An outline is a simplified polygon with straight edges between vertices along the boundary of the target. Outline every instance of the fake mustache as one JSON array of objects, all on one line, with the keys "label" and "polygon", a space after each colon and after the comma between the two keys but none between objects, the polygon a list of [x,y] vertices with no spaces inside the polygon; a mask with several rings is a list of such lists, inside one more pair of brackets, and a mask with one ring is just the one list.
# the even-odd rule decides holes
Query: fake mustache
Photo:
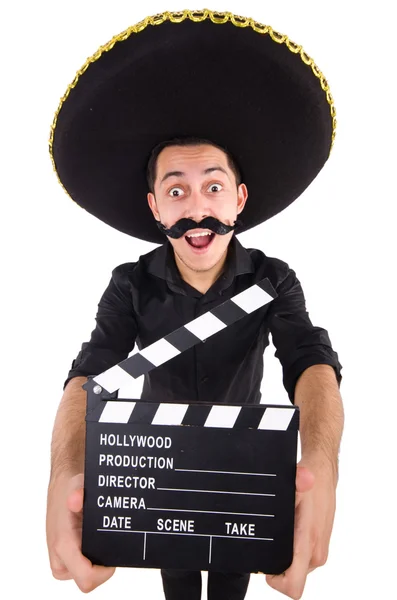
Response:
[{"label": "fake mustache", "polygon": [[232,226],[230,226],[225,224],[213,217],[207,217],[198,223],[192,219],[187,218],[183,218],[177,221],[171,228],[167,229],[160,221],[156,221],[156,223],[161,232],[174,239],[177,239],[183,236],[187,231],[198,228],[208,229],[217,234],[221,235],[225,235],[239,226],[243,224],[238,218]]}]

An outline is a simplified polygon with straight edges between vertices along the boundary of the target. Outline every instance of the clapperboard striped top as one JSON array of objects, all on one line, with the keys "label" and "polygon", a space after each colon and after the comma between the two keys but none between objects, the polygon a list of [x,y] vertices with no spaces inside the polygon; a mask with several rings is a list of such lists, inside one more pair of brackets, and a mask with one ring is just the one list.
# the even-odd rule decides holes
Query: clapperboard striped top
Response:
[{"label": "clapperboard striped top", "polygon": [[267,277],[216,307],[193,320],[119,363],[93,378],[94,382],[109,393],[113,393],[131,382],[131,378],[136,379],[152,370],[197,344],[204,341],[209,337],[270,302],[278,295]]},{"label": "clapperboard striped top", "polygon": [[273,406],[254,406],[198,404],[145,402],[122,400],[101,401],[87,416],[87,420],[106,423],[142,424],[176,426],[188,426],[244,429],[273,430],[284,431],[298,428],[298,422],[299,416],[295,406],[291,405]]}]

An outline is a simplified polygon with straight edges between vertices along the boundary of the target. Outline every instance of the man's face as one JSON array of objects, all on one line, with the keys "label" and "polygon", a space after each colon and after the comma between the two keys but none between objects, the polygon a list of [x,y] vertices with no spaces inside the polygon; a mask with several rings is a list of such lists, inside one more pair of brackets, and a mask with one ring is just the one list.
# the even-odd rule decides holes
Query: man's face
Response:
[{"label": "man's face", "polygon": [[[209,216],[216,218],[226,225],[233,225],[238,215],[243,209],[248,195],[246,186],[241,183],[237,189],[234,173],[228,165],[227,156],[219,149],[209,145],[199,145],[197,146],[171,146],[164,149],[158,157],[156,179],[154,185],[154,194],[148,193],[148,202],[155,218],[168,228],[182,218],[190,218],[198,222]],[[232,231],[224,235],[216,234],[209,229],[194,228],[178,239],[168,238],[177,256],[186,266],[194,271],[205,271],[214,267],[224,256],[233,233]],[[200,248],[191,241],[190,235],[205,232],[212,234],[199,238]]]}]

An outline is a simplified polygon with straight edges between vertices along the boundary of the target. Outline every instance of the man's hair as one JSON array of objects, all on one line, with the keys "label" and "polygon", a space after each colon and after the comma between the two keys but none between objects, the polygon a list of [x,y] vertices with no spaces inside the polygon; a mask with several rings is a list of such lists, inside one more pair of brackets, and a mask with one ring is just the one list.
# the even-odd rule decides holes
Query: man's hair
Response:
[{"label": "man's hair", "polygon": [[154,193],[154,184],[157,173],[157,160],[159,155],[164,148],[171,146],[186,146],[209,145],[219,149],[226,155],[229,168],[231,169],[235,176],[237,187],[241,182],[241,172],[235,159],[229,151],[217,144],[207,139],[191,136],[188,137],[174,138],[160,143],[153,148],[147,164],[146,176],[148,185],[150,192]]}]

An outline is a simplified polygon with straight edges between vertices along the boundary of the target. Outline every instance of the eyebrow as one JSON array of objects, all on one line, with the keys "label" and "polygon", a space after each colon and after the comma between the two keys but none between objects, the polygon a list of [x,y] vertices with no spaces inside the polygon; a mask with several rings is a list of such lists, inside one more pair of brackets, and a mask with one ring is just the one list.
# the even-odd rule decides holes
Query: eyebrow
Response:
[{"label": "eyebrow", "polygon": [[[186,175],[184,172],[180,171],[170,171],[165,174],[162,178],[160,183],[162,183],[167,179],[173,176],[180,177],[185,177]],[[220,171],[224,173],[229,177],[228,173],[227,172],[223,167],[219,166],[213,166],[215,167],[210,167],[204,170],[202,173],[204,175],[211,173],[215,171]]]}]

